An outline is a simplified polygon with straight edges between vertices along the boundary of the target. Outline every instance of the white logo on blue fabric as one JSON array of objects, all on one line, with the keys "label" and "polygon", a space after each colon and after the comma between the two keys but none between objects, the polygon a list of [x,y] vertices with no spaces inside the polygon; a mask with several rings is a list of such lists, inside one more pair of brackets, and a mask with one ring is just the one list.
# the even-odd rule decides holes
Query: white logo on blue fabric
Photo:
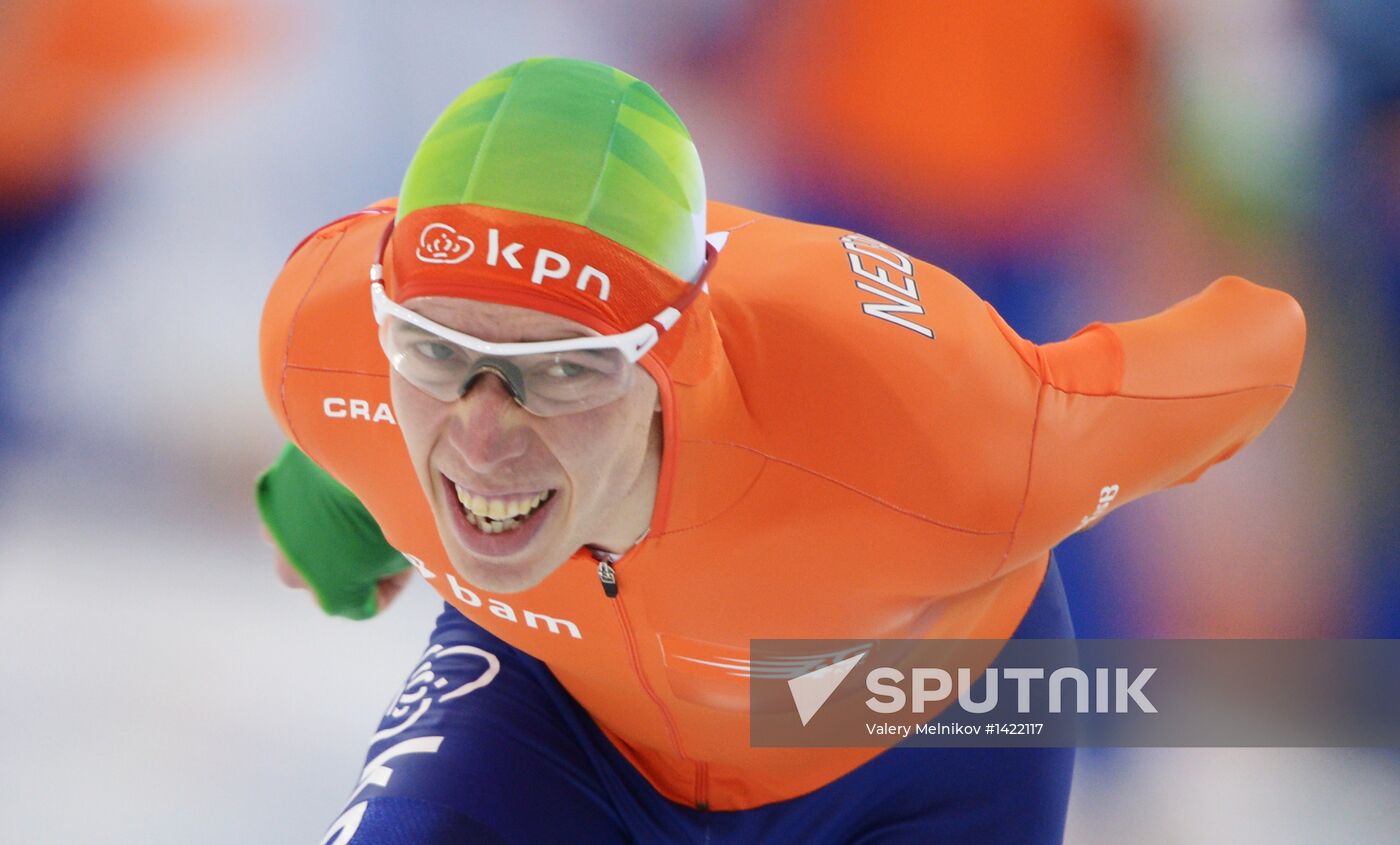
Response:
[{"label": "white logo on blue fabric", "polygon": [[[366,764],[356,788],[348,801],[353,801],[362,791],[371,786],[383,788],[388,785],[393,774],[393,768],[386,764],[395,758],[413,754],[436,754],[444,739],[441,735],[429,737],[417,737],[399,742],[378,755]],[[349,845],[358,830],[367,808],[368,800],[351,806],[338,817],[322,839],[320,845]]]},{"label": "white logo on blue fabric", "polygon": [[[495,655],[478,647],[465,645],[446,647],[434,643],[427,650],[405,684],[403,691],[386,710],[384,722],[397,721],[380,730],[371,739],[371,746],[402,733],[417,723],[435,702],[447,701],[467,695],[490,684],[500,672],[500,661]],[[389,763],[397,758],[409,755],[437,753],[445,738],[441,736],[419,736],[400,740],[371,759],[364,767],[355,789],[347,801],[350,805],[331,825],[319,845],[350,845],[362,821],[369,802],[353,803],[365,789],[387,787],[395,770]],[[434,668],[433,660],[463,655],[478,657],[485,661],[485,668],[472,679],[450,678]]]},{"label": "white logo on blue fabric", "polygon": [[[445,647],[434,643],[424,654],[419,666],[413,671],[402,692],[386,712],[385,721],[399,720],[397,724],[380,729],[372,738],[371,745],[395,736],[416,724],[436,701],[447,701],[466,695],[491,683],[500,671],[500,661],[495,655],[478,647],[464,645]],[[460,655],[477,656],[485,661],[485,667],[476,678],[452,686],[454,680],[434,671],[433,660]],[[438,692],[449,687],[445,692]]]}]

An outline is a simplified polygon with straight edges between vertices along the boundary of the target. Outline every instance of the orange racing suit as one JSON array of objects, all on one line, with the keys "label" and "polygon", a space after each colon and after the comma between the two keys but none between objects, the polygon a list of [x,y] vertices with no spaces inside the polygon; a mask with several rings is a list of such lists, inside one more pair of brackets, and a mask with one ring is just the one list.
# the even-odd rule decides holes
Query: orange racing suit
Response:
[{"label": "orange racing suit", "polygon": [[660,390],[663,427],[662,465],[652,523],[645,539],[611,564],[616,583],[604,590],[593,555],[582,549],[534,588],[503,596],[467,584],[449,563],[394,419],[385,360],[371,311],[367,271],[393,202],[385,202],[319,230],[295,249],[268,298],[261,333],[262,376],[269,404],[289,439],[365,503],[389,542],[408,557],[443,598],[497,637],[543,661],[628,760],[667,798],[716,810],[745,809],[811,792],[871,759],[880,749],[753,748],[748,742],[747,642],[757,638],[1006,638],[1015,630],[1042,581],[1052,546],[1130,500],[1195,479],[1257,436],[1285,403],[1301,366],[1306,327],[1300,306],[1289,295],[1230,276],[1151,318],[1112,324],[1092,323],[1062,342],[1038,345],[1020,338],[983,299],[950,274],[870,238],[711,202],[708,222],[723,244],[682,349],[663,366],[644,359]]}]

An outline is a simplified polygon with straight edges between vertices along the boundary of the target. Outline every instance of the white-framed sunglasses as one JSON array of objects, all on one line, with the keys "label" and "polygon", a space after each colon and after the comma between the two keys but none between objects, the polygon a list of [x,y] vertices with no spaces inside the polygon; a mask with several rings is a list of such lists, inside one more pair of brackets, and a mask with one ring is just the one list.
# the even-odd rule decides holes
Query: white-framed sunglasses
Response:
[{"label": "white-framed sunglasses", "polygon": [[377,255],[370,269],[372,307],[376,323],[382,327],[382,346],[393,369],[414,386],[442,402],[460,399],[483,371],[500,377],[517,403],[538,416],[550,417],[585,411],[607,404],[626,394],[642,374],[637,363],[679,320],[685,309],[702,293],[709,293],[706,281],[718,255],[716,245],[707,239],[705,264],[698,278],[682,295],[646,323],[622,333],[539,341],[501,343],[481,339],[435,322],[389,298],[383,286],[383,258],[395,223],[391,218],[380,240]]}]

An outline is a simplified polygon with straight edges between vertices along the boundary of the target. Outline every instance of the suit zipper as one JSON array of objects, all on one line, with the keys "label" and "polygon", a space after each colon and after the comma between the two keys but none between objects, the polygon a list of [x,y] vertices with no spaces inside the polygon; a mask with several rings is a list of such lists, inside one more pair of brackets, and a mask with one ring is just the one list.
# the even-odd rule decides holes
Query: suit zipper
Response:
[{"label": "suit zipper", "polygon": [[616,566],[622,555],[591,548],[590,552],[597,563],[597,574],[605,596],[611,601],[622,632],[632,670],[647,696],[653,701],[661,716],[674,752],[682,759],[693,764],[695,771],[694,805],[697,809],[708,810],[707,764],[692,760],[685,753],[679,739],[679,732],[672,715],[643,672],[634,632],[623,601],[620,597]]}]

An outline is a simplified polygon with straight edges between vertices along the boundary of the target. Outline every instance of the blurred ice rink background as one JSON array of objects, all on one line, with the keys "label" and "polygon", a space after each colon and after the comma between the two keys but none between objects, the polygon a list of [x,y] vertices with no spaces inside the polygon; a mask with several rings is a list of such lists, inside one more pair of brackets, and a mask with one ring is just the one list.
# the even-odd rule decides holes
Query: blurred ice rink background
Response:
[{"label": "blurred ice rink background", "polygon": [[[865,231],[956,272],[1034,341],[1062,339],[1087,322],[1152,314],[1230,272],[1293,293],[1309,316],[1309,350],[1298,390],[1273,426],[1244,452],[1198,481],[1140,502],[1060,546],[1059,554],[1081,636],[1400,637],[1396,326],[1400,326],[1400,4],[1379,0],[855,2],[436,2],[11,0],[0,11],[0,261],[0,722],[9,728],[0,762],[0,843],[316,843],[353,785],[372,726],[422,649],[439,602],[416,583],[385,617],[360,624],[328,619],[276,581],[252,511],[251,482],[282,443],[258,386],[256,332],[263,298],[290,247],[316,226],[394,192],[417,139],[452,96],[484,74],[528,55],[564,55],[610,62],[654,83],[694,132],[713,198]],[[1400,828],[1400,758],[1392,751],[1179,749],[1080,752],[1067,843],[1393,843]]]}]

